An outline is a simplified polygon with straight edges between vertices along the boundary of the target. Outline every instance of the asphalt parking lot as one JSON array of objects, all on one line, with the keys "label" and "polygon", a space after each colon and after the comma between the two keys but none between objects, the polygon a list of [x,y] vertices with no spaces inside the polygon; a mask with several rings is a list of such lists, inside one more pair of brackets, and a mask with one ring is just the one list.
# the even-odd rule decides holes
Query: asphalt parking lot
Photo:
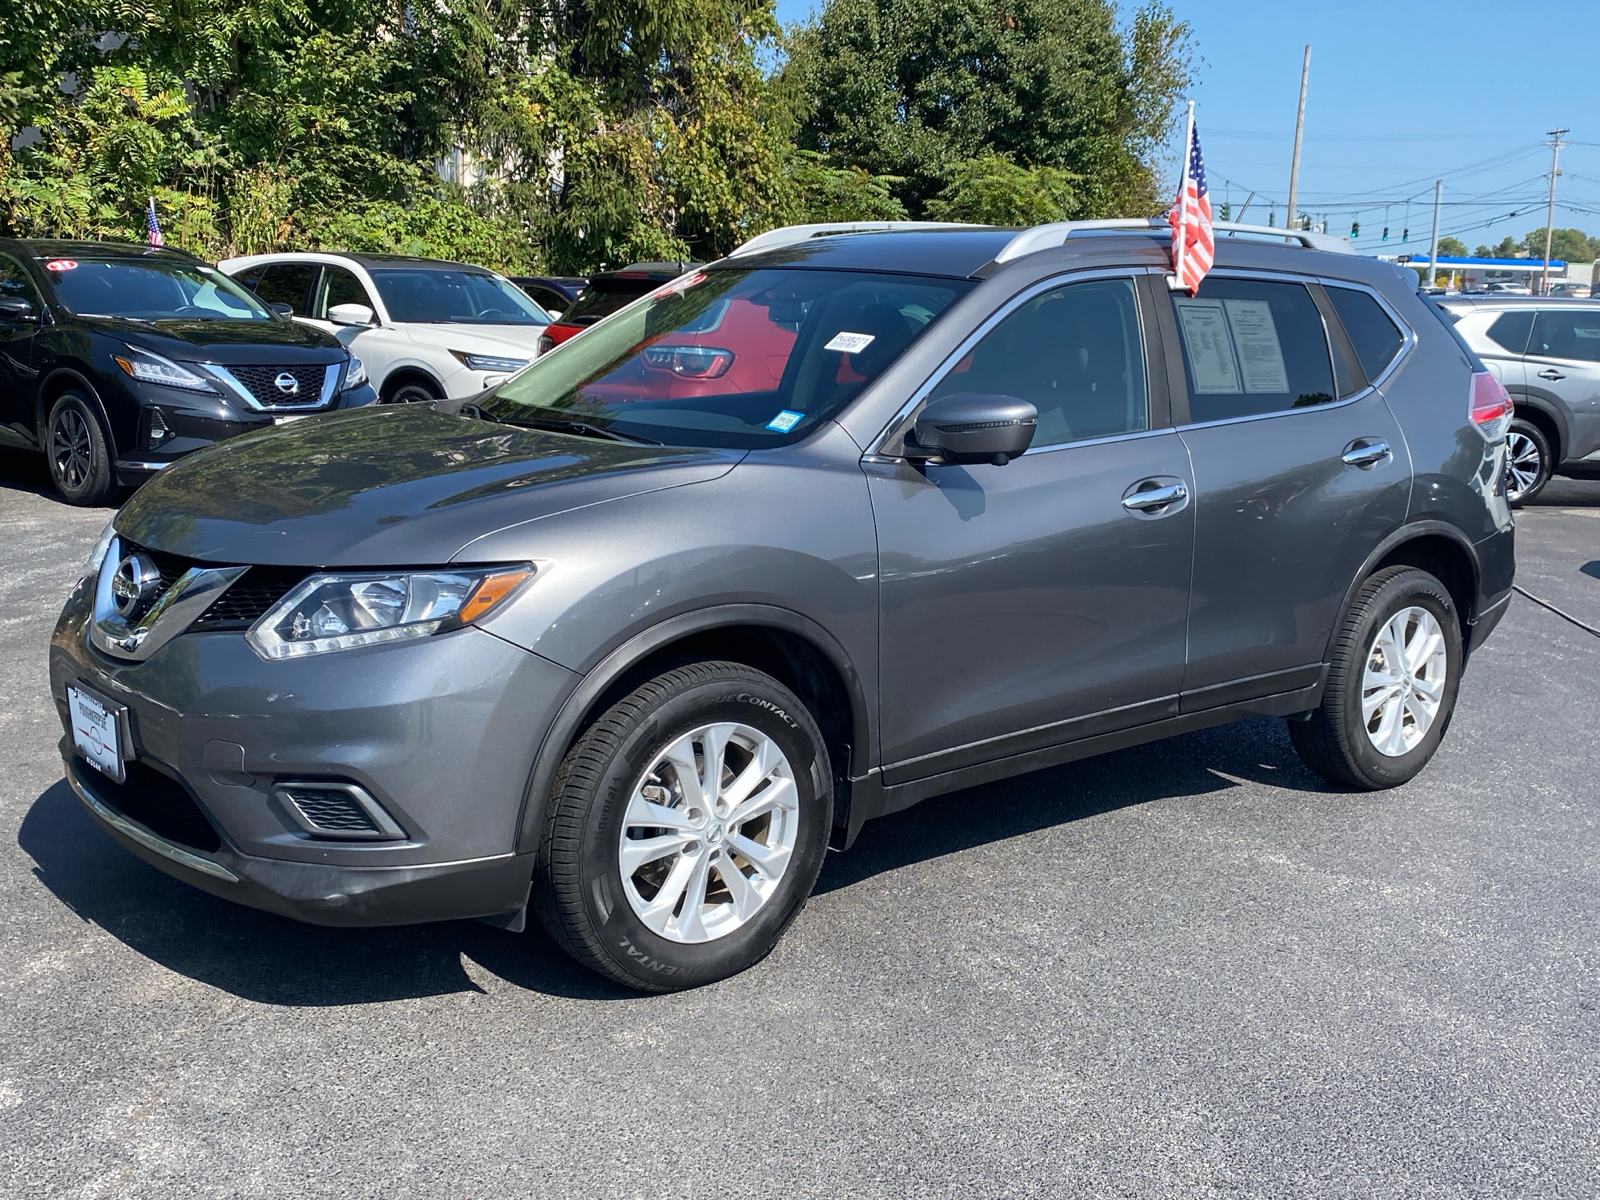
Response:
[{"label": "asphalt parking lot", "polygon": [[[474,922],[375,932],[323,930],[248,910],[184,887],[130,856],[94,828],[62,781],[45,646],[63,596],[109,513],[58,504],[30,459],[0,455],[0,798],[0,1191],[26,1197],[973,1196],[1594,1196],[1600,1189],[1600,838],[1595,789],[1600,639],[1522,597],[1467,672],[1454,725],[1436,762],[1411,786],[1374,796],[1335,792],[1300,766],[1278,721],[1247,722],[942,798],[868,827],[853,852],[831,855],[811,904],[773,957],[742,977],[683,995],[640,998],[573,965],[537,930],[516,936]],[[1600,484],[1558,481],[1519,520],[1520,584],[1581,620],[1600,628]]]}]

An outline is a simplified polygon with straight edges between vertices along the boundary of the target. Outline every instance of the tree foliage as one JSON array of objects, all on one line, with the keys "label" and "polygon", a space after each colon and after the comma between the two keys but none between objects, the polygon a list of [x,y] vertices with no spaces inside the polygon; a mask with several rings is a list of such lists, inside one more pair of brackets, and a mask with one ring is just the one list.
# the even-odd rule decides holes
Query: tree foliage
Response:
[{"label": "tree foliage", "polygon": [[[1022,180],[999,166],[1058,172],[1035,180],[1033,206],[1061,203],[1069,216],[1146,215],[1160,206],[1152,157],[1171,128],[1175,102],[1189,78],[1188,28],[1159,4],[1139,9],[1122,29],[1111,0],[834,0],[796,36],[786,72],[794,76],[789,93],[799,99],[800,143],[834,161],[901,178],[894,191],[914,216],[929,213],[936,199],[943,210],[983,211],[1001,189],[1015,197]],[[987,198],[964,200],[958,193],[970,184]]]},{"label": "tree foliage", "polygon": [[912,214],[1011,223],[1154,208],[1154,157],[1187,72],[1186,29],[1162,8],[1143,8],[1121,27],[1111,0],[832,0],[818,21],[786,39],[765,0],[175,0],[9,0],[0,27],[0,234],[143,238],[146,198],[154,196],[168,241],[209,257],[292,248],[388,250],[460,258],[508,269],[583,271],[627,261],[717,256],[773,225],[808,220],[900,219]]}]

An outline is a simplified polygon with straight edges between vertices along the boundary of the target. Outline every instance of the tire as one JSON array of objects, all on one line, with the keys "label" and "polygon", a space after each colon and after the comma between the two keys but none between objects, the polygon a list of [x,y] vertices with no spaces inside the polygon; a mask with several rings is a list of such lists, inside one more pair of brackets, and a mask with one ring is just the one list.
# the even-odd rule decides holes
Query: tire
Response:
[{"label": "tire", "polygon": [[431,383],[415,377],[410,377],[388,389],[380,402],[386,404],[430,403],[444,398],[443,392]]},{"label": "tire", "polygon": [[51,409],[46,421],[44,446],[52,482],[60,495],[68,504],[87,507],[103,504],[118,490],[112,462],[111,440],[92,400],[78,391],[67,391],[60,396]]},{"label": "tire", "polygon": [[[1401,565],[1380,570],[1363,584],[1336,634],[1322,703],[1309,720],[1288,721],[1290,739],[1305,765],[1334,783],[1362,790],[1382,790],[1408,782],[1426,766],[1437,749],[1453,715],[1461,671],[1463,646],[1457,610],[1448,591],[1431,573]],[[1418,674],[1397,671],[1396,676],[1412,676],[1413,691],[1388,690],[1389,699],[1372,710],[1369,720],[1364,717],[1363,698],[1393,652],[1385,653],[1379,639],[1402,614],[1412,614],[1399,623],[1398,650],[1421,653],[1428,627],[1420,612],[1430,615],[1443,644],[1437,654],[1426,656]],[[1427,714],[1431,696],[1438,701],[1423,729],[1421,715]],[[1369,665],[1376,665],[1372,678],[1368,676]]]},{"label": "tire", "polygon": [[[642,991],[666,993],[731,977],[765,958],[803,907],[822,865],[832,820],[832,773],[823,737],[802,702],[777,680],[742,664],[714,661],[686,665],[653,678],[611,707],[575,743],[558,769],[547,809],[532,891],[533,908],[555,941],[578,961],[615,981]],[[703,796],[699,774],[708,744],[704,730],[735,726],[723,756],[723,789],[732,793],[734,821],[723,822],[718,802]],[[738,821],[739,793],[728,785],[767,748],[745,808],[772,805],[768,813]],[[690,741],[699,752],[688,756],[687,786],[664,756],[671,752],[682,762]],[[739,875],[744,914],[725,869]],[[626,849],[633,871],[625,878],[622,857]]]},{"label": "tire", "polygon": [[1514,418],[1507,431],[1507,500],[1512,507],[1520,507],[1534,500],[1544,488],[1552,476],[1554,465],[1552,451],[1547,437],[1538,426],[1522,418]]}]

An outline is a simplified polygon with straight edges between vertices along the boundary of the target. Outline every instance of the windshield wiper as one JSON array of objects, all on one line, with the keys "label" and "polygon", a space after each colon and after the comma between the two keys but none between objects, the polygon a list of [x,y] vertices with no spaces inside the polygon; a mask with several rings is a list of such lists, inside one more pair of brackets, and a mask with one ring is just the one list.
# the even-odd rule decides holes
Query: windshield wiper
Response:
[{"label": "windshield wiper", "polygon": [[493,416],[477,405],[464,405],[462,411],[470,411],[481,418],[517,427],[565,433],[641,445],[659,446],[665,443],[639,435],[627,433],[582,422],[550,418],[515,419]]}]

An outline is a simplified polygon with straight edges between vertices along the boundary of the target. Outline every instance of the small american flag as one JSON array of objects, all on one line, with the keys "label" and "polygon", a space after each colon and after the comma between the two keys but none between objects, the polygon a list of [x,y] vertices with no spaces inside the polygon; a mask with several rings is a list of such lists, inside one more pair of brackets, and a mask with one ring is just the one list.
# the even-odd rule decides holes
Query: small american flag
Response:
[{"label": "small american flag", "polygon": [[1188,144],[1183,176],[1169,219],[1173,229],[1171,254],[1176,285],[1194,294],[1212,265],[1215,251],[1212,216],[1198,132],[1193,121],[1192,101],[1188,123]]},{"label": "small american flag", "polygon": [[155,202],[153,196],[149,198],[147,209],[147,240],[150,245],[159,247],[164,245],[164,240],[157,219]]}]

